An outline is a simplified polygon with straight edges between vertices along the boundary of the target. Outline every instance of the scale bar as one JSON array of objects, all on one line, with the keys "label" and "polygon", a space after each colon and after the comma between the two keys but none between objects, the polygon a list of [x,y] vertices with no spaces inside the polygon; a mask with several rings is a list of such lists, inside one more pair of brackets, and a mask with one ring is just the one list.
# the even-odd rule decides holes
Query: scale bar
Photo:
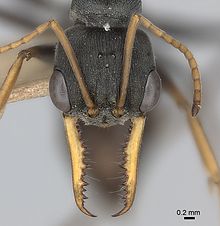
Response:
[{"label": "scale bar", "polygon": [[184,217],[184,220],[195,220],[197,218],[193,217]]}]

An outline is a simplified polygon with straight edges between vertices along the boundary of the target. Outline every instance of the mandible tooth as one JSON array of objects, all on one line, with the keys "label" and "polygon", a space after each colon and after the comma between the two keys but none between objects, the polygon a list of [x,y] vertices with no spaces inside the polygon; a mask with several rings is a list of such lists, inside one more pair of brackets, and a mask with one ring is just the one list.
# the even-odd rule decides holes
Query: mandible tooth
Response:
[{"label": "mandible tooth", "polygon": [[78,119],[75,117],[67,115],[64,115],[64,122],[66,131],[66,135],[68,142],[71,155],[72,165],[73,186],[75,200],[78,207],[83,213],[89,216],[94,217],[96,216],[92,214],[84,207],[84,199],[85,195],[83,194],[84,188],[84,187],[88,185],[88,184],[84,179],[86,166],[84,162],[84,157],[85,159],[84,152],[85,150],[81,142],[81,141],[77,128],[77,123]]},{"label": "mandible tooth", "polygon": [[145,123],[145,118],[143,117],[138,117],[132,119],[133,125],[132,130],[130,136],[130,138],[125,149],[125,159],[124,164],[120,167],[125,170],[125,180],[122,184],[123,188],[124,186],[122,198],[124,201],[124,208],[116,214],[112,216],[115,217],[125,214],[131,207],[133,203],[135,195],[136,188],[137,176],[138,160],[140,149]]}]

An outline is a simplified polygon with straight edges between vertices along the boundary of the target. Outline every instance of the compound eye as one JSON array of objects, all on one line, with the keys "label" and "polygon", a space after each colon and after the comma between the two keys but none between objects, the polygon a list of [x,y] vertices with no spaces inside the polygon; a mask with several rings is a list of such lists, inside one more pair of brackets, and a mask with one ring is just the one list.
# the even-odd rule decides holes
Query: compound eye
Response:
[{"label": "compound eye", "polygon": [[149,76],[147,82],[145,89],[144,97],[141,105],[140,110],[145,114],[150,111],[156,106],[158,102],[160,97],[161,85],[161,80],[159,74],[156,72],[158,71],[152,71]]},{"label": "compound eye", "polygon": [[58,70],[54,70],[50,80],[49,87],[50,96],[53,103],[59,110],[65,113],[68,113],[71,109],[71,107],[68,94],[66,83],[63,74]]}]

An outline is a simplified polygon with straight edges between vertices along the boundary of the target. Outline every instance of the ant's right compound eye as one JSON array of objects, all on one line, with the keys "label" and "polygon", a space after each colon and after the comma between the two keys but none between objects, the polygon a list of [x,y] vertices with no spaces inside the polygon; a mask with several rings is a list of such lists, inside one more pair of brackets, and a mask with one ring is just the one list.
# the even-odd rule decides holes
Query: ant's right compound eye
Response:
[{"label": "ant's right compound eye", "polygon": [[69,99],[68,92],[65,80],[62,73],[58,70],[55,69],[52,76],[51,77],[49,85],[49,90],[51,99],[54,105],[60,110],[65,113],[68,113],[71,109],[71,107]]},{"label": "ant's right compound eye", "polygon": [[161,80],[159,74],[158,75],[157,71],[152,71],[149,76],[147,82],[145,89],[144,97],[141,105],[140,109],[143,114],[147,114],[150,111],[156,106],[158,102],[160,97],[161,85]]}]

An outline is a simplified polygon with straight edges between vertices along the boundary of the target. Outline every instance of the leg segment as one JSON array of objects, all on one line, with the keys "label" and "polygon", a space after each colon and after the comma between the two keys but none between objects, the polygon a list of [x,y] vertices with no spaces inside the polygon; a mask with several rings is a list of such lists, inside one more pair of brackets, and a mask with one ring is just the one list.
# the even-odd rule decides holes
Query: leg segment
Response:
[{"label": "leg segment", "polygon": [[181,93],[177,88],[169,79],[165,78],[163,81],[164,87],[173,98],[180,107],[185,110],[187,114],[187,118],[199,150],[203,161],[210,175],[211,181],[216,184],[217,184],[220,189],[220,169],[212,148],[210,144],[202,126],[198,118],[192,118],[189,105],[185,98],[183,97]]},{"label": "leg segment", "polygon": [[134,44],[135,39],[135,35],[138,28],[138,25],[142,25],[149,30],[158,37],[162,38],[165,41],[170,44],[174,47],[182,52],[185,56],[189,63],[189,65],[192,71],[192,75],[194,84],[194,95],[192,111],[192,115],[195,117],[198,113],[201,107],[201,81],[200,74],[197,63],[190,50],[180,42],[167,34],[163,31],[154,25],[148,20],[141,15],[133,15],[130,24],[128,28],[126,40],[125,42],[124,59],[123,63],[124,63],[121,86],[120,91],[120,95],[119,100],[116,107],[116,110],[114,110],[114,114],[119,117],[119,116],[123,115],[123,108],[125,103],[127,92],[129,77],[130,73],[131,63],[132,52]]},{"label": "leg segment", "polygon": [[[76,56],[68,39],[65,34],[65,33],[62,28],[57,21],[53,20],[50,21],[45,23],[36,28],[33,32],[25,36],[19,40],[8,45],[1,47],[0,48],[0,53],[2,53],[18,47],[29,42],[50,28],[51,28],[57,37],[59,41],[63,47],[77,80],[84,100],[88,108],[88,114],[94,117],[96,115],[97,115],[98,111],[94,103],[91,98],[83,77],[83,75],[79,66]],[[19,58],[21,59],[17,59],[17,61],[21,61],[23,59]]]},{"label": "leg segment", "polygon": [[20,86],[12,90],[12,92],[8,100],[8,103],[13,103],[19,101],[31,99],[40,97],[44,97],[49,95],[49,80],[47,79],[43,79],[45,80],[40,80],[25,84],[23,84]]},{"label": "leg segment", "polygon": [[[13,103],[19,101],[27,100],[35,98],[44,97],[49,95],[49,80],[47,79],[43,80],[41,80],[35,81],[31,83],[23,84],[20,86],[12,90],[12,91],[9,98],[7,103]],[[4,107],[1,111],[0,109],[0,119],[1,119],[4,113]]]},{"label": "leg segment", "polygon": [[[9,99],[16,82],[20,72],[21,68],[23,64],[24,60],[29,60],[33,57],[36,57],[43,52],[40,52],[43,50],[42,47],[38,46],[36,46],[20,52],[16,60],[10,69],[6,78],[1,88],[0,89],[0,112],[4,112],[3,111],[8,100]],[[16,98],[15,96],[10,98],[13,100],[19,99],[18,95]],[[24,100],[25,98],[25,93],[21,94],[24,95]],[[30,89],[29,92],[29,96],[31,92],[31,90]],[[40,90],[37,92],[41,92]],[[42,87],[37,87],[40,88]]]}]

